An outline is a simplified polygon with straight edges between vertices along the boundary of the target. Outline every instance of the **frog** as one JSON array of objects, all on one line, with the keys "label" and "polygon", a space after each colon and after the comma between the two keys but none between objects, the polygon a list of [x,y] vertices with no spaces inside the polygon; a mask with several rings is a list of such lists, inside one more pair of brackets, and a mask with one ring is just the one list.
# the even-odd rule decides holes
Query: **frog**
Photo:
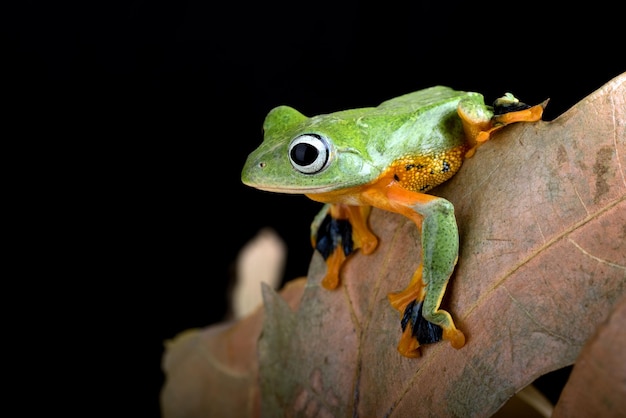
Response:
[{"label": "frog", "polygon": [[464,161],[469,158],[499,130],[512,123],[541,121],[547,101],[533,106],[522,102],[509,91],[487,106],[483,94],[437,85],[385,100],[377,106],[342,110],[308,117],[289,105],[280,105],[270,110],[263,123],[263,142],[247,156],[241,174],[243,184],[263,191],[303,195],[323,205],[311,223],[310,235],[312,247],[323,256],[326,271],[319,284],[330,292],[340,287],[342,266],[349,261],[357,250],[366,255],[373,254],[380,240],[369,226],[369,213],[375,208],[403,215],[416,225],[421,243],[419,261],[405,288],[387,294],[388,303],[397,311],[400,324],[397,351],[406,358],[421,357],[421,346],[445,340],[456,350],[466,345],[466,335],[456,326],[452,315],[440,306],[459,257],[459,234],[453,203],[429,192],[458,173]]}]

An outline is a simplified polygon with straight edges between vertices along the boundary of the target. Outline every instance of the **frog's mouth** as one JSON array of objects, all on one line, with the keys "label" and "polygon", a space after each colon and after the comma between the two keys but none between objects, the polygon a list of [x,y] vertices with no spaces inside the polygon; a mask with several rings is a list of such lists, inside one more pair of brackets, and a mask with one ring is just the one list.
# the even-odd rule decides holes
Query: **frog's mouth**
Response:
[{"label": "frog's mouth", "polygon": [[[355,186],[359,183],[354,180],[338,179],[320,184],[318,180],[313,176],[295,176],[290,179],[286,179],[279,184],[269,182],[267,178],[263,176],[246,176],[244,172],[242,179],[243,184],[261,190],[270,192],[292,194],[322,194]],[[294,177],[298,177],[298,184],[288,182],[287,180],[296,181]]]},{"label": "frog's mouth", "polygon": [[321,194],[326,193],[340,189],[348,188],[354,186],[348,182],[340,183],[335,183],[331,185],[317,186],[307,186],[309,187],[284,185],[279,186],[248,183],[244,181],[243,183],[257,189],[270,192],[292,194]]}]

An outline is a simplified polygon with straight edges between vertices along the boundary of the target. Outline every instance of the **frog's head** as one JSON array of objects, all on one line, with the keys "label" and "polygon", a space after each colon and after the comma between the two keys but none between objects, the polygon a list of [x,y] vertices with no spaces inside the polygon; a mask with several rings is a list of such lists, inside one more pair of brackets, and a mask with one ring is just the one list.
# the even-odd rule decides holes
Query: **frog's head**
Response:
[{"label": "frog's head", "polygon": [[308,118],[293,108],[286,106],[278,106],[268,114],[263,125],[264,133],[264,142],[249,155],[242,172],[242,180],[244,184],[263,190],[276,192],[305,194],[314,193],[322,193],[365,183],[377,177],[380,172],[368,163],[362,130],[356,111],[347,111]]}]

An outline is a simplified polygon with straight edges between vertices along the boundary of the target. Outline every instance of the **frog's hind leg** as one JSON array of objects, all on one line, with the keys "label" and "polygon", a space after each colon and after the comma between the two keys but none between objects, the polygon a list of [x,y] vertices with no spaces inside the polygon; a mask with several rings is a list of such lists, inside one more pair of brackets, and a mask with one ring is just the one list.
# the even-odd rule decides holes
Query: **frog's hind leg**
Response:
[{"label": "frog's hind leg", "polygon": [[396,203],[404,204],[407,210],[399,211],[414,221],[421,230],[422,258],[420,265],[414,273],[408,286],[400,292],[388,294],[389,303],[402,314],[401,325],[403,333],[398,346],[398,352],[407,357],[419,357],[419,345],[438,342],[442,339],[448,340],[454,348],[461,348],[465,342],[464,334],[457,329],[449,313],[440,309],[439,306],[446,290],[447,283],[454,269],[458,255],[458,233],[452,204],[444,199],[429,195],[413,194],[391,187],[388,192]]},{"label": "frog's hind leg", "polygon": [[507,93],[495,101],[493,107],[493,112],[487,112],[474,106],[474,105],[462,102],[458,108],[458,113],[462,121],[467,140],[470,146],[465,155],[466,158],[470,158],[475,153],[476,149],[490,138],[493,133],[507,125],[518,122],[535,122],[541,120],[544,110],[549,100],[545,100],[543,103],[533,106],[528,105],[520,101],[510,93]]}]

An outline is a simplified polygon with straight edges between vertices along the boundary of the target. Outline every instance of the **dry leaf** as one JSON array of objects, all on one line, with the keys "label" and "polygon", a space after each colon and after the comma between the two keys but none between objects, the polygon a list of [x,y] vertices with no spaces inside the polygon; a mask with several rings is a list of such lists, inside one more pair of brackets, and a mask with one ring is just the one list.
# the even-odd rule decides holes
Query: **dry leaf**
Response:
[{"label": "dry leaf", "polygon": [[[194,329],[183,332],[170,341],[166,341],[166,349],[162,361],[162,368],[166,376],[166,381],[161,393],[161,414],[162,418],[239,417],[260,417],[260,399],[258,381],[258,363],[256,353],[257,340],[260,334],[264,315],[260,308],[242,320],[213,325],[204,329]],[[302,293],[304,279],[297,279],[287,284],[280,292],[290,309],[297,309]]]},{"label": "dry leaf", "polygon": [[586,341],[626,291],[626,199],[626,99],[626,75],[620,75],[553,122],[512,125],[480,149],[453,179],[433,193],[448,198],[455,206],[461,237],[460,260],[444,303],[468,338],[466,347],[456,351],[445,342],[424,347],[420,360],[401,357],[395,350],[400,334],[399,316],[387,301],[387,293],[403,289],[418,264],[419,240],[414,224],[399,215],[374,210],[370,219],[373,231],[381,238],[379,249],[368,257],[356,252],[343,271],[343,287],[329,292],[318,285],[326,267],[318,254],[314,258],[299,311],[292,313],[272,291],[265,289],[266,322],[258,345],[263,416],[375,416],[380,417],[429,416],[491,416],[506,400],[541,375],[573,363]]},{"label": "dry leaf", "polygon": [[[326,268],[319,254],[314,255],[307,282],[293,283],[289,303],[266,285],[263,290],[265,306],[262,336],[255,345],[264,311],[260,310],[237,324],[201,331],[169,345],[163,361],[167,382],[162,392],[163,418],[222,416],[219,411],[229,411],[228,416],[314,416],[319,417],[490,416],[518,391],[543,374],[573,363],[588,339],[626,293],[626,172],[626,74],[621,74],[554,121],[509,126],[478,150],[454,178],[433,192],[454,203],[461,236],[460,259],[442,306],[449,310],[467,337],[467,345],[457,351],[444,342],[423,347],[421,359],[406,359],[395,351],[400,334],[399,314],[387,302],[387,293],[404,289],[419,261],[419,235],[413,223],[399,215],[373,209],[370,224],[380,239],[380,247],[369,257],[356,252],[344,267],[342,287],[334,291],[323,290],[319,284]],[[242,377],[233,383],[231,369]],[[299,308],[293,304],[303,290]]]},{"label": "dry leaf", "polygon": [[613,312],[608,321],[602,324],[594,336],[590,338],[576,362],[569,380],[563,391],[553,416],[554,418],[595,416],[605,418],[623,418],[626,414],[626,362],[624,356],[624,350],[626,346],[626,333],[623,328],[626,323],[626,297],[624,297]]}]

